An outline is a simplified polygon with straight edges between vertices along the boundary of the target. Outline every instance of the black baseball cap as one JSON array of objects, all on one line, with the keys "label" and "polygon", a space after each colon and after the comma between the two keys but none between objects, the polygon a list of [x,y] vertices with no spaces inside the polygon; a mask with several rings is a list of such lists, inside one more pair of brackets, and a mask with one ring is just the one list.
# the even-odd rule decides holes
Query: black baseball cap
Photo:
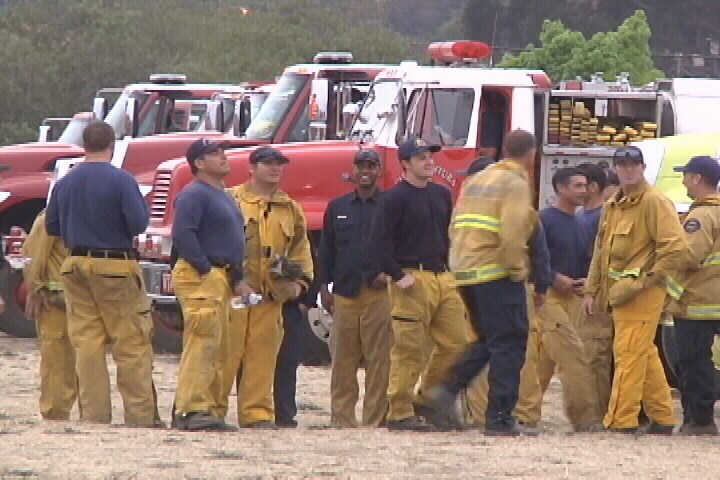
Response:
[{"label": "black baseball cap", "polygon": [[415,136],[411,136],[403,143],[399,146],[398,155],[400,160],[407,160],[414,156],[427,152],[435,153],[440,151],[441,147],[437,145],[428,145],[421,139],[416,138]]},{"label": "black baseball cap", "polygon": [[614,165],[618,163],[626,160],[630,160],[636,163],[640,164],[644,164],[644,157],[642,151],[637,147],[632,145],[619,147],[614,153],[612,160]]},{"label": "black baseball cap", "polygon": [[263,146],[251,152],[249,159],[250,164],[254,165],[259,163],[274,162],[278,162],[282,164],[286,164],[289,163],[289,159],[279,150],[275,148],[267,146]]},{"label": "black baseball cap", "polygon": [[370,163],[380,165],[380,158],[378,154],[375,150],[367,149],[360,149],[355,155],[354,160],[354,164],[365,163]]},{"label": "black baseball cap", "polygon": [[673,167],[673,170],[677,172],[699,174],[715,184],[720,183],[720,165],[717,159],[706,155],[692,157],[686,165]]},{"label": "black baseball cap", "polygon": [[191,163],[197,160],[206,154],[215,152],[227,148],[227,144],[223,142],[214,142],[204,138],[200,138],[189,145],[189,146],[186,152],[186,159]]},{"label": "black baseball cap", "polygon": [[496,161],[490,157],[486,156],[482,156],[477,158],[469,165],[467,169],[459,171],[458,174],[461,175],[470,176],[482,171]]}]

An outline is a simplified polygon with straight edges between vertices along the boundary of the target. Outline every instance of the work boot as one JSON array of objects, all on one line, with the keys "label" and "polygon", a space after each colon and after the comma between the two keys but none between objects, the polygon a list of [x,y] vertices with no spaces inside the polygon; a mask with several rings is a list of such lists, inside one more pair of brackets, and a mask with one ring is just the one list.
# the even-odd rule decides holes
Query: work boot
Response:
[{"label": "work boot", "polygon": [[442,429],[441,425],[446,426],[450,429],[464,429],[464,425],[459,416],[456,407],[457,396],[441,385],[431,388],[427,393],[426,396],[434,408],[425,407],[432,411],[431,416],[426,418],[440,429]]},{"label": "work boot", "polygon": [[486,421],[484,434],[487,436],[508,436],[512,437],[521,436],[536,436],[540,433],[535,429],[529,428],[519,425],[515,419],[511,417],[508,419],[502,419],[494,421]]},{"label": "work boot", "polygon": [[427,432],[434,432],[438,430],[434,425],[422,421],[416,417],[412,416],[401,420],[387,420],[387,427],[389,431],[404,431]]},{"label": "work boot", "polygon": [[706,425],[698,425],[692,422],[686,424],[681,427],[680,432],[683,435],[713,436],[717,436],[719,434],[717,425],[715,423],[711,423]]},{"label": "work boot", "polygon": [[243,428],[258,429],[274,430],[279,429],[277,425],[271,421],[267,420],[262,420],[243,425]]},{"label": "work boot", "polygon": [[236,431],[236,428],[227,424],[222,420],[206,412],[189,412],[185,414],[176,414],[173,423],[173,427],[179,430],[188,431]]},{"label": "work boot", "polygon": [[652,421],[639,433],[650,435],[673,435],[674,425],[663,425]]},{"label": "work boot", "polygon": [[297,420],[292,419],[286,420],[280,420],[276,419],[275,424],[278,428],[297,428],[298,424]]}]

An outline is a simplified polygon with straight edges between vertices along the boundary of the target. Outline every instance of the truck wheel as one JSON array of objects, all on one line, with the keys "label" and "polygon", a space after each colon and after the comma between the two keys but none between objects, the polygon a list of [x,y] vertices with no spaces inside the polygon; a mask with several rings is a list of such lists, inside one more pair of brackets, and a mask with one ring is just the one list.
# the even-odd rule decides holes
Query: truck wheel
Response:
[{"label": "truck wheel", "polygon": [[36,332],[35,323],[27,319],[24,314],[26,289],[25,288],[21,271],[16,271],[5,265],[0,271],[0,294],[5,302],[5,312],[0,315],[0,330],[15,337],[24,338],[32,338],[36,337]]},{"label": "truck wheel", "polygon": [[328,347],[329,343],[329,326],[331,326],[331,316],[330,318],[330,324],[321,309],[317,308],[311,308],[305,316],[305,320],[303,323],[303,330],[301,338],[303,345],[303,353],[304,357],[301,362],[305,366],[322,366],[329,365],[331,361],[330,351]]},{"label": "truck wheel", "polygon": [[156,353],[180,354],[182,351],[182,312],[175,306],[157,305],[153,307],[152,316],[154,325],[153,346]]},{"label": "truck wheel", "polygon": [[677,349],[674,332],[674,326],[671,324],[661,324],[656,335],[655,343],[659,350],[660,358],[664,368],[667,380],[670,386],[674,388],[679,388],[679,380],[677,375],[678,369],[678,358]]}]

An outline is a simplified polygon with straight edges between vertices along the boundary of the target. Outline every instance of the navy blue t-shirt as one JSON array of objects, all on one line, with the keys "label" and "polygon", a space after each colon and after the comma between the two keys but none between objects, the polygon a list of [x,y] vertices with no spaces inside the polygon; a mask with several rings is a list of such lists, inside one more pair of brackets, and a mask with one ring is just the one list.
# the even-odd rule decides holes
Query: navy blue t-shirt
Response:
[{"label": "navy blue t-shirt", "polygon": [[84,162],[77,165],[63,178],[58,181],[53,189],[47,210],[46,221],[46,229],[49,235],[61,237],[68,248],[111,249],[132,249],[134,236],[145,231],[149,222],[149,209],[133,176],[107,162]]},{"label": "navy blue t-shirt", "polygon": [[600,219],[602,212],[602,206],[596,208],[588,210],[582,210],[576,214],[579,221],[584,228],[587,236],[588,246],[588,256],[585,268],[584,269],[586,276],[589,269],[596,237],[598,232]]},{"label": "navy blue t-shirt", "polygon": [[589,247],[589,240],[585,228],[574,214],[568,214],[554,207],[549,207],[540,211],[539,215],[545,231],[547,243],[550,254],[550,262],[553,278],[557,272],[574,279],[585,278],[587,273],[585,269],[588,263]]},{"label": "navy blue t-shirt", "polygon": [[[184,259],[196,270],[203,275],[209,272],[214,262],[241,267],[244,255],[244,220],[241,212],[236,203],[226,191],[219,189],[199,180],[194,180],[182,190],[175,201],[175,215],[172,228],[173,246],[179,257]],[[236,282],[242,278],[233,278]]]}]

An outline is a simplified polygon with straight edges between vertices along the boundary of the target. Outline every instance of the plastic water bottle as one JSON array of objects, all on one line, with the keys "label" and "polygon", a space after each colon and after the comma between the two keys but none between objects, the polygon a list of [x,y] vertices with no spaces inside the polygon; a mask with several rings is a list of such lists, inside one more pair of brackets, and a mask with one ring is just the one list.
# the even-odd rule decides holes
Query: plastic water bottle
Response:
[{"label": "plastic water bottle", "polygon": [[236,296],[232,298],[230,304],[232,309],[240,309],[256,305],[262,302],[263,298],[261,294],[252,293],[248,295],[247,300],[246,300],[241,296]]}]

